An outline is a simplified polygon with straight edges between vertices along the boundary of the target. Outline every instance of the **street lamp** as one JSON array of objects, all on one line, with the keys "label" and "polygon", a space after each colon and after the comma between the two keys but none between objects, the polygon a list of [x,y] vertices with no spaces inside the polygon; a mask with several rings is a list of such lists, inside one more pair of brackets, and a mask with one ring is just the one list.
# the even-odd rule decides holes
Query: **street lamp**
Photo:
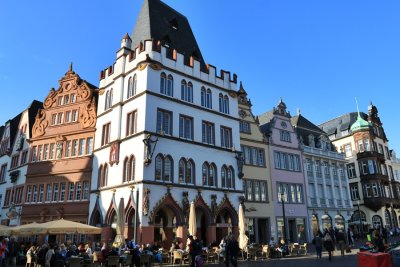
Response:
[{"label": "street lamp", "polygon": [[282,237],[286,244],[286,221],[285,210],[284,197],[284,193],[282,190],[281,195],[282,208],[283,220],[283,237]]},{"label": "street lamp", "polygon": [[362,238],[363,234],[363,228],[360,209],[360,204],[359,200],[357,200],[358,208],[359,221],[360,225],[360,238]]}]

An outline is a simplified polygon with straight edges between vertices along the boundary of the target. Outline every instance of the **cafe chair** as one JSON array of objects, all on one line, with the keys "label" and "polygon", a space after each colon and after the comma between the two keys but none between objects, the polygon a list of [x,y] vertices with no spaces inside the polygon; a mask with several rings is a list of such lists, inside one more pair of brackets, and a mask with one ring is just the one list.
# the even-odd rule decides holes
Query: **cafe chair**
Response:
[{"label": "cafe chair", "polygon": [[107,265],[108,267],[112,266],[119,267],[120,263],[120,257],[118,256],[108,256],[107,259]]},{"label": "cafe chair", "polygon": [[177,264],[176,263],[178,260],[181,265],[183,264],[183,254],[179,251],[173,251],[173,264]]},{"label": "cafe chair", "polygon": [[69,267],[80,267],[81,265],[81,258],[77,257],[73,258],[71,257],[69,260]]}]

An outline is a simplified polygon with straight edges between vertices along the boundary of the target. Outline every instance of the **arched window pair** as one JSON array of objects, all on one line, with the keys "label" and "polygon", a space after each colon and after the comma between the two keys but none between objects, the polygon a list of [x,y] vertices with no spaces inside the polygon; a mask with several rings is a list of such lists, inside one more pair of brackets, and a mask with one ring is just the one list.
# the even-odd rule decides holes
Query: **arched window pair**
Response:
[{"label": "arched window pair", "polygon": [[181,85],[181,100],[193,103],[193,86],[191,82],[186,83],[186,81],[184,80],[182,80]]},{"label": "arched window pair", "polygon": [[113,99],[113,89],[111,88],[110,90],[106,92],[105,106],[105,110],[109,110],[107,109],[111,108]]},{"label": "arched window pair", "polygon": [[234,171],[232,166],[229,166],[223,165],[221,169],[221,184],[222,188],[234,189],[235,188],[234,177]]},{"label": "arched window pair", "polygon": [[160,93],[169,96],[173,97],[173,79],[172,75],[165,76],[167,75],[163,72],[160,76]]},{"label": "arched window pair", "polygon": [[226,114],[229,114],[229,98],[226,94],[225,97],[221,92],[219,95],[219,111]]},{"label": "arched window pair", "polygon": [[194,184],[195,182],[195,165],[192,159],[187,160],[183,158],[179,161],[179,183]]},{"label": "arched window pair", "polygon": [[128,82],[127,99],[128,99],[133,96],[136,95],[137,85],[137,78],[136,73],[134,76],[129,78]]},{"label": "arched window pair", "polygon": [[103,187],[107,186],[108,182],[108,165],[106,164],[103,165],[105,166],[101,165],[100,165],[98,173],[98,187]]},{"label": "arched window pair", "polygon": [[160,154],[158,154],[155,159],[155,180],[158,181],[173,182],[173,162],[172,157],[168,155],[164,156]]},{"label": "arched window pair", "polygon": [[124,161],[124,165],[123,182],[127,182],[134,181],[135,179],[135,163],[136,163],[134,155],[132,155],[128,158],[127,156]]},{"label": "arched window pair", "polygon": [[215,164],[213,163],[209,164],[208,162],[204,162],[202,168],[202,182],[204,186],[216,187],[217,185],[217,169]]},{"label": "arched window pair", "polygon": [[201,90],[201,104],[202,106],[207,108],[212,109],[212,93],[210,89],[205,90],[207,89],[204,87],[202,87]]}]

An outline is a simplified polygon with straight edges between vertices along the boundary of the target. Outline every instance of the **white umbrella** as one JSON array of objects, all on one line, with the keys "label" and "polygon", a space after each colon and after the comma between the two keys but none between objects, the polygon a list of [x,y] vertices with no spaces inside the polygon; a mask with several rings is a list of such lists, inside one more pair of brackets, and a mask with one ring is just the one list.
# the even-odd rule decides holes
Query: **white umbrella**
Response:
[{"label": "white umbrella", "polygon": [[116,230],[117,234],[115,238],[114,243],[120,245],[124,244],[124,239],[125,241],[124,234],[125,223],[124,216],[124,198],[121,198],[118,206],[117,215],[117,225]]},{"label": "white umbrella", "polygon": [[[102,230],[101,228],[96,227],[89,225],[76,222],[62,219],[59,220],[51,221],[37,225],[40,226],[42,230],[43,228],[45,232],[45,233],[52,234],[71,234],[75,233],[84,234],[100,234]],[[38,234],[40,233],[35,233]]]},{"label": "white umbrella", "polygon": [[246,235],[246,230],[245,217],[243,204],[240,204],[239,209],[238,219],[239,219],[239,246],[242,250],[243,249],[247,246],[248,241],[248,237]]},{"label": "white umbrella", "polygon": [[45,234],[47,231],[47,229],[41,224],[35,222],[27,224],[18,226],[11,228],[11,234],[19,236],[30,236],[34,235]]},{"label": "white umbrella", "polygon": [[190,206],[189,219],[189,234],[193,236],[196,236],[197,229],[196,216],[195,209],[195,205],[193,201]]}]

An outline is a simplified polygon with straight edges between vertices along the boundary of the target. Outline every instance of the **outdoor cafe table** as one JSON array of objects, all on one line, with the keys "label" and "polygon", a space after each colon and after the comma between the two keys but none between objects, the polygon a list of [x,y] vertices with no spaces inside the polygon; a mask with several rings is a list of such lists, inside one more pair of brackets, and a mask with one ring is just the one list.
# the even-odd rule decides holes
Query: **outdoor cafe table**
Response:
[{"label": "outdoor cafe table", "polygon": [[358,261],[358,267],[392,267],[392,263],[390,254],[386,253],[373,253],[366,251],[362,251],[364,252],[359,252],[357,253]]}]

